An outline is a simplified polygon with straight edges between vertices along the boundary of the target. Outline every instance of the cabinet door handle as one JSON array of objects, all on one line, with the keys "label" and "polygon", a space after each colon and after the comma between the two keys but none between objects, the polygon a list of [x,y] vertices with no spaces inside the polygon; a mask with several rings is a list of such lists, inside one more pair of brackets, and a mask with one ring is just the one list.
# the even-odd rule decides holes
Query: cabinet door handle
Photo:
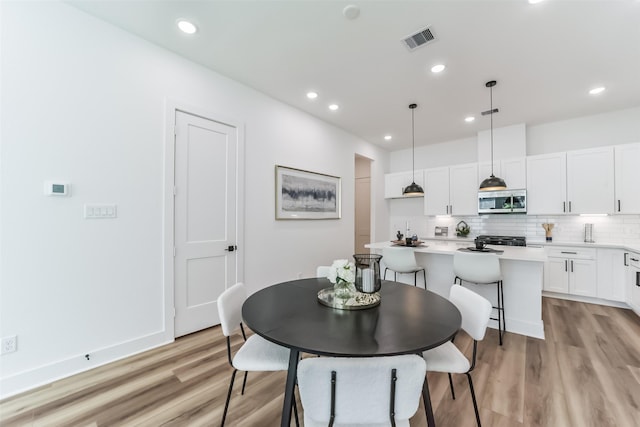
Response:
[{"label": "cabinet door handle", "polygon": [[571,272],[575,271],[574,270],[573,265],[574,265],[574,261],[572,259],[571,261]]},{"label": "cabinet door handle", "polygon": [[449,205],[450,209],[449,208],[450,211],[451,216],[453,213],[453,209],[452,205]]},{"label": "cabinet door handle", "polygon": [[573,211],[572,210],[571,201],[568,202],[569,208],[569,212]]},{"label": "cabinet door handle", "polygon": [[637,262],[640,260],[635,258],[630,258],[632,262],[633,261]]},{"label": "cabinet door handle", "polygon": [[566,212],[566,202],[563,202],[563,212]]},{"label": "cabinet door handle", "polygon": [[569,261],[565,260],[565,272],[569,271],[568,270],[568,262]]},{"label": "cabinet door handle", "polygon": [[636,274],[636,286],[640,287],[640,271],[637,271]]},{"label": "cabinet door handle", "polygon": [[624,266],[629,266],[628,259],[629,261],[629,253],[624,253],[623,262]]},{"label": "cabinet door handle", "polygon": [[621,210],[621,201],[622,200],[618,199],[618,212],[622,211]]},{"label": "cabinet door handle", "polygon": [[573,255],[577,254],[577,252],[569,251],[561,251],[562,254],[573,254]]}]

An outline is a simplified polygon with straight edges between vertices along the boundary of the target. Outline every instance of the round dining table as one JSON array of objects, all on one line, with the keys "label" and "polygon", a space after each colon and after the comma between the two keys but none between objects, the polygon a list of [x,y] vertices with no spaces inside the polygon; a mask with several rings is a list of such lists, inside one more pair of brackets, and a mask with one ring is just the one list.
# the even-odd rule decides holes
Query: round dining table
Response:
[{"label": "round dining table", "polygon": [[[408,354],[420,354],[424,351],[438,346],[452,339],[461,327],[461,313],[451,302],[435,293],[397,282],[383,281],[380,293],[382,301],[377,306],[360,310],[344,310],[330,307],[320,303],[317,298],[319,291],[333,285],[325,278],[309,278],[280,283],[263,289],[251,295],[244,303],[242,313],[244,323],[257,334],[270,341],[290,349],[290,355],[281,420],[281,426],[289,426],[290,422],[298,362],[301,352],[334,357],[375,357]],[[435,425],[426,377],[422,392],[428,426]]]}]

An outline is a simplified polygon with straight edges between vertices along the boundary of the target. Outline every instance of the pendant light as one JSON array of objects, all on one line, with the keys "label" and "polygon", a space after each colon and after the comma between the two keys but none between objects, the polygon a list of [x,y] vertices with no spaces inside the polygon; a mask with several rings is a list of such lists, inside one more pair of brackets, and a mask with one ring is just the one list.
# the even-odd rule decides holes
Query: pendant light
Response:
[{"label": "pendant light", "polygon": [[417,109],[417,104],[414,103],[409,105],[412,115],[412,183],[403,190],[403,195],[411,197],[412,196],[423,196],[424,192],[423,188],[419,185],[415,183],[415,141],[414,118],[414,111],[416,107]]},{"label": "pendant light", "polygon": [[498,83],[494,80],[485,83],[486,87],[490,88],[490,110],[487,112],[483,112],[482,115],[490,114],[490,134],[491,156],[491,176],[482,181],[479,188],[480,191],[488,191],[503,190],[508,187],[503,179],[494,176],[493,167],[493,114],[498,112],[497,107],[494,111],[493,106],[492,95],[493,87]]}]

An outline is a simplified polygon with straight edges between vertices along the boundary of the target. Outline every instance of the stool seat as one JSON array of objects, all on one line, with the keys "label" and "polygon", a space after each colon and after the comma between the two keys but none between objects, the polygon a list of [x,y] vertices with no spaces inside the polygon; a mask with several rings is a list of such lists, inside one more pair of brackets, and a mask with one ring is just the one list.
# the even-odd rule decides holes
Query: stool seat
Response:
[{"label": "stool seat", "polygon": [[399,247],[389,247],[383,249],[383,255],[382,259],[385,264],[385,270],[383,275],[383,279],[386,279],[387,270],[390,270],[394,272],[394,280],[397,280],[397,273],[406,274],[414,274],[414,286],[417,286],[417,273],[422,271],[423,275],[425,290],[427,289],[426,280],[426,272],[425,268],[418,265],[415,258],[415,254],[413,248]]},{"label": "stool seat", "polygon": [[502,345],[503,335],[506,329],[506,323],[504,313],[504,305],[503,286],[501,269],[499,259],[496,254],[490,253],[484,253],[462,252],[459,251],[454,254],[453,265],[455,277],[454,282],[461,285],[465,282],[485,285],[496,284],[497,288],[497,303],[492,308],[497,311],[497,317],[490,317],[498,322],[499,340],[499,344]]}]

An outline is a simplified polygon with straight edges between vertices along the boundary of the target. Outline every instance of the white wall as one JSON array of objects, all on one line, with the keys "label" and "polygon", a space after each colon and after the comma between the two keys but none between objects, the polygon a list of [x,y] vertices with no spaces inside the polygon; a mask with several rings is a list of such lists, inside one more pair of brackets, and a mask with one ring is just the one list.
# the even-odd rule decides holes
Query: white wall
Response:
[{"label": "white wall", "polygon": [[[601,114],[536,125],[521,124],[494,129],[494,159],[517,157],[519,155],[534,155],[629,143],[640,142],[640,107]],[[416,147],[415,154],[416,169],[422,169],[459,164],[490,161],[490,152],[487,137],[489,132],[485,130],[471,138],[448,141],[425,146]],[[390,173],[411,170],[411,148],[390,152]],[[526,153],[522,151],[522,140],[521,133],[526,125]],[[500,145],[512,139],[517,140],[516,147],[504,147]]]},{"label": "white wall", "polygon": [[[163,246],[163,158],[165,139],[165,101],[169,99],[245,124],[245,207],[244,232],[245,280],[251,291],[294,277],[314,275],[316,266],[353,254],[353,229],[354,157],[356,153],[372,159],[373,239],[382,239],[388,227],[388,208],[383,198],[383,174],[387,171],[388,153],[367,142],[89,16],[69,6],[55,2],[2,2],[1,150],[0,271],[0,336],[18,335],[18,352],[2,356],[0,394],[5,396],[172,340],[169,314],[164,309]],[[275,221],[274,216],[274,166],[280,164],[342,177],[342,219],[319,221]],[[85,203],[117,203],[119,216],[114,220],[83,220],[82,208]],[[72,185],[71,197],[43,197],[42,182],[49,179],[68,180]]]}]

